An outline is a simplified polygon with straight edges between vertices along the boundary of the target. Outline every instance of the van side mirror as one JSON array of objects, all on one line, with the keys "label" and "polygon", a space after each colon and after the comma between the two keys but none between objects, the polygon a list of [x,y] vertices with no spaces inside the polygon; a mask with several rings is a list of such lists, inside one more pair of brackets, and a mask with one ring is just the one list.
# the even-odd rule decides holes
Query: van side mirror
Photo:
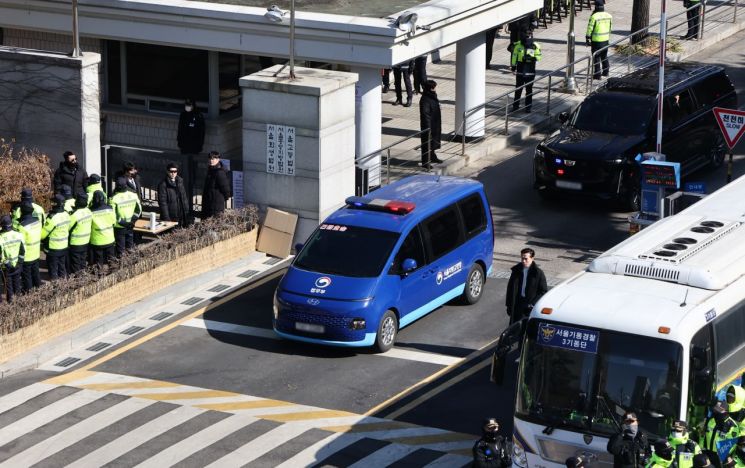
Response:
[{"label": "van side mirror", "polygon": [[569,119],[569,113],[565,111],[563,112],[562,112],[558,115],[558,119],[562,124],[567,122]]},{"label": "van side mirror", "polygon": [[407,258],[403,260],[402,265],[402,269],[403,273],[407,274],[417,269],[418,266],[416,260],[415,260],[411,258]]},{"label": "van side mirror", "polygon": [[295,247],[295,250],[296,254],[300,252],[304,246],[304,245],[301,241],[300,243],[296,243],[294,247]]},{"label": "van side mirror", "polygon": [[708,368],[709,366],[708,358],[709,354],[708,349],[697,345],[693,345],[690,350],[690,354],[692,362],[692,366],[694,370],[699,371]]},{"label": "van side mirror", "polygon": [[510,353],[516,349],[519,349],[527,328],[527,318],[514,323],[504,330],[500,336],[498,343],[492,358],[492,364],[490,380],[499,385],[503,385],[506,366],[507,358]]},{"label": "van side mirror", "polygon": [[712,402],[712,397],[714,388],[714,376],[712,370],[709,368],[705,368],[694,372],[694,382],[692,394],[694,404],[699,405],[704,405],[709,406]]}]

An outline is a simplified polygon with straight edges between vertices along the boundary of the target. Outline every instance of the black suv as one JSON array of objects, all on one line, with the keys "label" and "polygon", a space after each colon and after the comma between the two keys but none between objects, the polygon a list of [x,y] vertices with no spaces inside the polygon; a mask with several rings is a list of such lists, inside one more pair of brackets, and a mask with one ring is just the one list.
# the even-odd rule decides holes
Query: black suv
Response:
[{"label": "black suv", "polygon": [[[621,78],[610,78],[605,85],[588,96],[573,112],[560,114],[563,126],[537,146],[534,158],[535,187],[543,197],[550,198],[562,191],[621,201],[629,210],[638,210],[640,199],[638,163],[634,160],[637,154],[655,150],[657,105],[658,69],[654,67],[641,69]],[[712,111],[713,107],[737,108],[737,98],[733,85],[722,67],[690,63],[666,64],[663,121],[662,152],[669,161],[680,162],[683,177],[706,165],[717,167],[722,165],[726,151],[726,146]]]}]

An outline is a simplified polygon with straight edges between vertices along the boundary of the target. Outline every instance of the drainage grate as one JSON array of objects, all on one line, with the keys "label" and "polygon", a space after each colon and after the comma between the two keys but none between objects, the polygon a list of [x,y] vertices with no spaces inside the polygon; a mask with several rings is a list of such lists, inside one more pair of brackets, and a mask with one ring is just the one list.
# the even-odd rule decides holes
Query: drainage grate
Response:
[{"label": "drainage grate", "polygon": [[220,284],[208,289],[208,291],[213,292],[220,292],[225,290],[229,288],[231,286],[223,284]]},{"label": "drainage grate", "polygon": [[248,270],[238,275],[239,277],[244,278],[249,278],[260,272],[257,270]]},{"label": "drainage grate", "polygon": [[133,335],[145,329],[143,328],[145,327],[133,326],[121,332],[121,334],[128,335]]},{"label": "drainage grate", "polygon": [[271,258],[263,262],[263,264],[268,265],[273,265],[278,263],[282,261],[284,259],[280,258]]},{"label": "drainage grate", "polygon": [[99,342],[87,348],[87,351],[97,352],[102,350],[110,346],[112,344],[103,342]]},{"label": "drainage grate", "polygon": [[184,301],[180,304],[187,305],[194,305],[204,300],[200,297],[192,297]]},{"label": "drainage grate", "polygon": [[165,312],[161,312],[157,314],[151,317],[150,316],[150,320],[160,321],[173,315],[173,313]]},{"label": "drainage grate", "polygon": [[68,367],[73,364],[78,362],[82,359],[79,358],[69,357],[55,364],[55,366],[60,367]]}]

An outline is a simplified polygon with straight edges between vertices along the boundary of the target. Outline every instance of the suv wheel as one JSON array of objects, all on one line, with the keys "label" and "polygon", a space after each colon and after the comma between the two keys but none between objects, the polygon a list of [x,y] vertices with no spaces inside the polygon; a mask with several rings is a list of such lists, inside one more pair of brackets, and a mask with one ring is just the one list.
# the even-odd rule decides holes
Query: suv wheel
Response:
[{"label": "suv wheel", "polygon": [[381,353],[385,353],[393,347],[397,335],[398,327],[398,322],[395,313],[389,309],[382,317],[379,324],[376,336],[375,351]]},{"label": "suv wheel", "polygon": [[722,166],[724,162],[726,154],[726,149],[724,139],[721,133],[717,132],[714,143],[712,145],[710,150],[709,161],[710,165],[714,168],[718,168]]},{"label": "suv wheel", "polygon": [[627,190],[624,201],[625,209],[629,211],[640,211],[641,207],[641,191],[639,187],[633,186]]}]

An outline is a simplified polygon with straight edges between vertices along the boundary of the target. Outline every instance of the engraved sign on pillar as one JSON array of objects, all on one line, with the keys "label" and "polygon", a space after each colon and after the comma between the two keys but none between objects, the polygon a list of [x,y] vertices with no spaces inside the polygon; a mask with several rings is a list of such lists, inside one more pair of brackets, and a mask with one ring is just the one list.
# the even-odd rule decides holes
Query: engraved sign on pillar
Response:
[{"label": "engraved sign on pillar", "polygon": [[267,173],[295,176],[295,162],[296,138],[295,127],[291,127],[273,124],[267,124],[266,148],[267,160]]}]

